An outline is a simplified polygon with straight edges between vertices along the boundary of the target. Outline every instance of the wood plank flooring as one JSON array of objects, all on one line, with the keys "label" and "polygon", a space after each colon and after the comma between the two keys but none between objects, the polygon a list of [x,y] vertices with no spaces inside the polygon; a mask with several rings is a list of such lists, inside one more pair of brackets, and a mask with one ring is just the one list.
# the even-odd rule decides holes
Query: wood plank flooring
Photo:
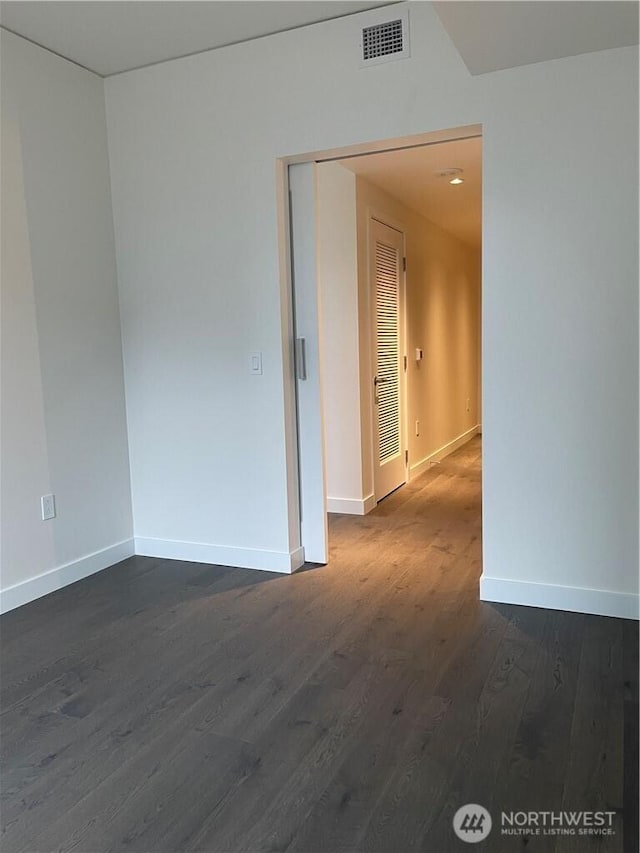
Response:
[{"label": "wood plank flooring", "polygon": [[491,811],[496,825],[500,810],[615,809],[614,835],[607,838],[502,837],[495,830],[473,849],[488,851],[637,851],[637,624],[619,620],[479,602],[480,546],[480,439],[476,439],[361,517],[333,516],[330,523],[331,562],[290,576],[137,557],[4,616],[2,620],[2,853],[208,851],[212,853],[446,853],[470,848],[452,833],[451,818],[461,804],[480,803]]}]

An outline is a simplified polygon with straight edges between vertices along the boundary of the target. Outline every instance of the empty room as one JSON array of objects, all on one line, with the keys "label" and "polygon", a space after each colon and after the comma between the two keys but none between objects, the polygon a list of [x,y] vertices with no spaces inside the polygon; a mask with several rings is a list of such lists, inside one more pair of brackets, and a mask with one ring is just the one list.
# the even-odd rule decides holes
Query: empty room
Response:
[{"label": "empty room", "polygon": [[207,2],[27,2],[0,2],[1,258],[1,842],[2,853],[121,852],[453,853],[463,850],[634,853],[638,850],[639,299],[638,274],[638,4],[634,2]]}]

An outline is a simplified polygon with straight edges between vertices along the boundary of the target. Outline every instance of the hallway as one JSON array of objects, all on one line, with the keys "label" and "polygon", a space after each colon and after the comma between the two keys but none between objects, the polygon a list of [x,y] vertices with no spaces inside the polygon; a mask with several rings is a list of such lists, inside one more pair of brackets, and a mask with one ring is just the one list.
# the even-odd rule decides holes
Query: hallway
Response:
[{"label": "hallway", "polygon": [[[623,737],[627,712],[627,779],[633,780],[634,704],[637,700],[637,624],[621,620],[479,602],[481,445],[478,437],[391,496],[367,517],[333,516],[330,525],[331,563],[288,576],[137,557],[5,615],[2,620],[3,790],[3,851],[204,851],[230,853],[238,851],[444,853],[462,848],[451,829],[452,814],[464,803],[482,803],[493,815],[494,831],[477,849],[500,852],[523,849],[524,839],[500,837],[500,810],[621,809],[631,832],[634,797],[630,784],[623,798]],[[585,839],[529,837],[526,851],[585,850]],[[633,850],[631,835],[622,847],[622,815],[615,816],[615,836],[589,841],[589,850]]]}]

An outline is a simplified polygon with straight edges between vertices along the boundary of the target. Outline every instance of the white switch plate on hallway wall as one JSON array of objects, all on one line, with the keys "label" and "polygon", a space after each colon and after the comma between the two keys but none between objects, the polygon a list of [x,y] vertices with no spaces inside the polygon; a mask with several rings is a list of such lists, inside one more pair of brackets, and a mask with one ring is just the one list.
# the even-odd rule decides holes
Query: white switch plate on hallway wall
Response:
[{"label": "white switch plate on hallway wall", "polygon": [[54,518],[56,514],[55,507],[55,495],[51,494],[41,497],[41,502],[42,520],[49,520]]}]

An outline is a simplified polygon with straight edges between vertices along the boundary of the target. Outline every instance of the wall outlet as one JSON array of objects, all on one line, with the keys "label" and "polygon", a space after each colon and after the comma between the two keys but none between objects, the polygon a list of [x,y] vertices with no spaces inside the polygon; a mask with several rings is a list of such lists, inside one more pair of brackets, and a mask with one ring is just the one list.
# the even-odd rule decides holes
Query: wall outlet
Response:
[{"label": "wall outlet", "polygon": [[466,412],[470,412],[470,398],[467,398],[466,401]]},{"label": "wall outlet", "polygon": [[51,494],[41,497],[41,502],[42,520],[49,520],[55,518],[56,514],[55,503],[55,495]]},{"label": "wall outlet", "polygon": [[416,420],[415,423],[415,435],[418,436],[420,435],[420,424],[419,420]]}]

